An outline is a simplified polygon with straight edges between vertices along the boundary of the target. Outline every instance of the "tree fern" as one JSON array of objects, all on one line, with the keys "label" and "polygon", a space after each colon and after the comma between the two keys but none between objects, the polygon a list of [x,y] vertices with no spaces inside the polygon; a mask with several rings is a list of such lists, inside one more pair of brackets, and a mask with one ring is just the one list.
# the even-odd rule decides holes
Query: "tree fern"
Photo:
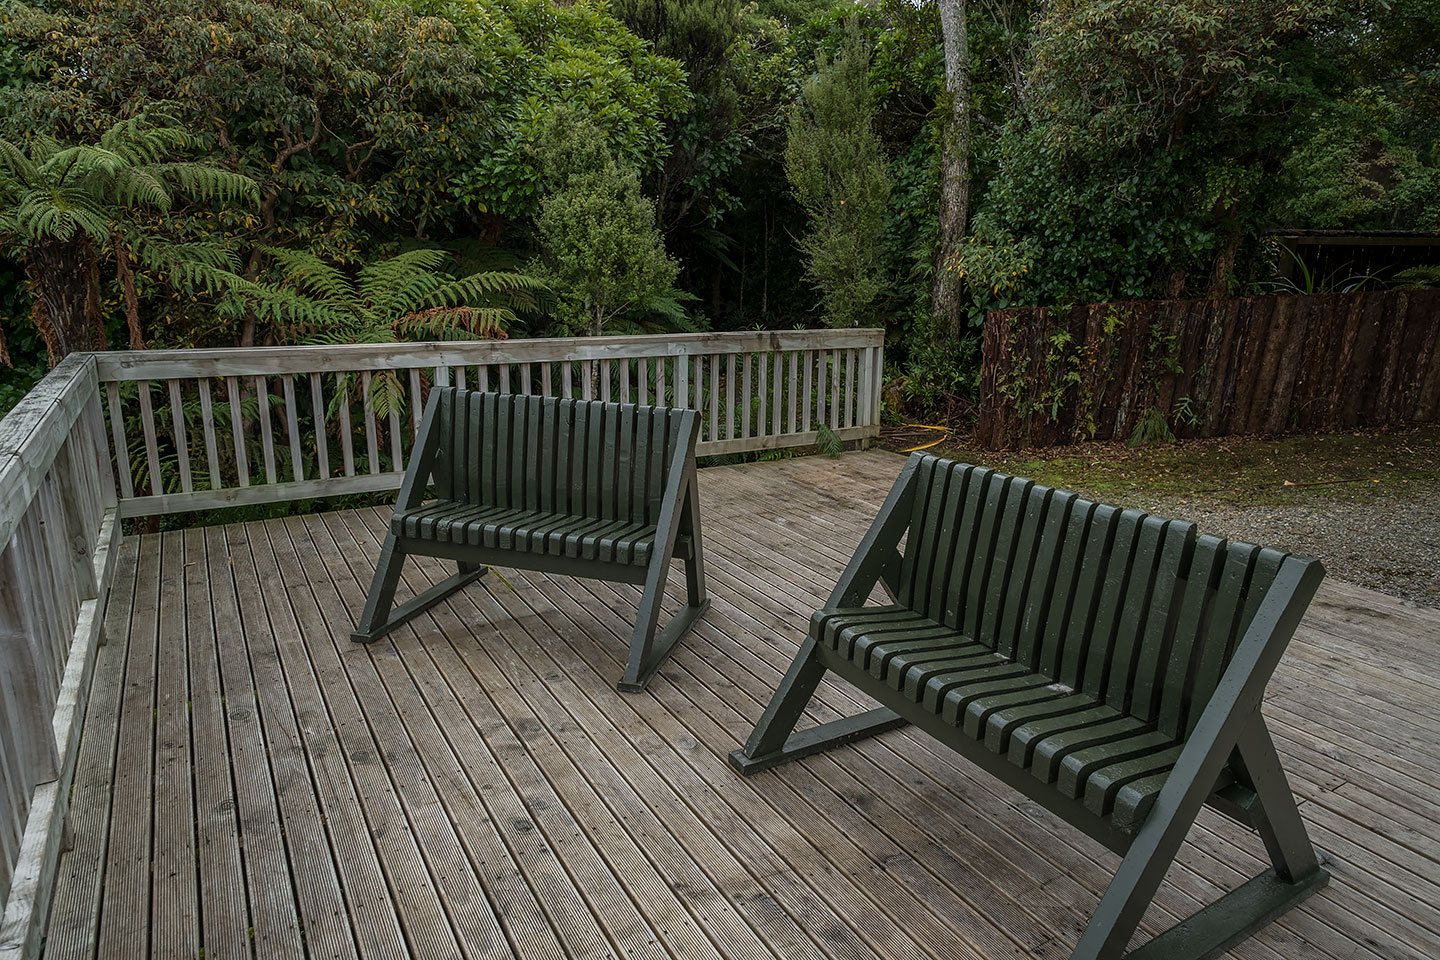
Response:
[{"label": "tree fern", "polygon": [[182,288],[226,289],[237,279],[232,262],[186,244],[162,244],[150,230],[148,215],[169,213],[179,201],[255,202],[259,192],[249,178],[210,164],[175,160],[175,154],[192,143],[187,132],[140,115],[114,124],[95,143],[69,144],[41,135],[20,144],[0,139],[0,232],[25,262],[38,287],[34,317],[54,362],[72,350],[103,347],[103,325],[98,315],[100,262],[111,258],[123,289],[133,347],[143,345],[131,259]]}]

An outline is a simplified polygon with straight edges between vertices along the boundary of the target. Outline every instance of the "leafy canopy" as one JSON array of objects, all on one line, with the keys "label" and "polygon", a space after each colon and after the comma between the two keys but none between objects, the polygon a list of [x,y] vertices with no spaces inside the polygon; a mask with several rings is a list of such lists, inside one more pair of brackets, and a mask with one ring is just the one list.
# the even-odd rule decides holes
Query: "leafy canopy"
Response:
[{"label": "leafy canopy", "polygon": [[788,141],[785,150],[785,170],[796,199],[809,216],[812,224],[800,242],[810,276],[823,297],[826,323],[840,327],[872,322],[871,308],[883,285],[882,269],[884,252],[879,239],[892,191],[886,161],[873,128],[874,107],[869,77],[870,48],[856,27],[851,27],[840,55],[831,63],[822,52],[817,59],[817,73],[804,84],[801,100],[791,109]]}]

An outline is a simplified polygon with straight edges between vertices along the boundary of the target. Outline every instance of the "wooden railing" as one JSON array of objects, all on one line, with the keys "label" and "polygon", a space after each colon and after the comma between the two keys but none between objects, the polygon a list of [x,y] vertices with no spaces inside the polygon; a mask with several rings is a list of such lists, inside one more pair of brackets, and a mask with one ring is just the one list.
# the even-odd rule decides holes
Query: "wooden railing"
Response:
[{"label": "wooden railing", "polygon": [[0,903],[4,904],[0,933],[0,958],[35,955],[57,864],[96,647],[102,638],[103,617],[119,526],[109,453],[106,445],[95,357],[75,354],[63,361],[0,422]]},{"label": "wooden railing", "polygon": [[60,854],[81,729],[123,517],[383,490],[398,487],[427,392],[434,384],[697,408],[702,414],[702,456],[814,444],[824,424],[845,441],[878,435],[883,335],[876,329],[615,338],[78,354],[67,358],[0,422],[0,904],[0,960],[36,957]]},{"label": "wooden railing", "polygon": [[448,384],[505,392],[660,404],[700,411],[702,424],[698,455],[707,456],[814,444],[823,424],[844,440],[862,440],[878,435],[883,330],[856,329],[562,339],[98,353],[98,372],[105,396],[122,516],[138,516],[397,489],[430,386]]}]

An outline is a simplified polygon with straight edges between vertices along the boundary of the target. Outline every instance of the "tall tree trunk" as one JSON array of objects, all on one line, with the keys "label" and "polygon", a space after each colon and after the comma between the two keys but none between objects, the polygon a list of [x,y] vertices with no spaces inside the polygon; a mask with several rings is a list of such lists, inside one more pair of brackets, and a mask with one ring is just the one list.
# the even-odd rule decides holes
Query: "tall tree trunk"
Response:
[{"label": "tall tree trunk", "polygon": [[939,0],[945,64],[946,89],[951,101],[951,112],[943,132],[940,185],[939,226],[932,284],[932,310],[935,320],[933,331],[936,340],[958,336],[963,322],[959,281],[946,267],[965,234],[969,209],[969,156],[971,136],[970,106],[971,102],[970,62],[968,46],[967,0]]},{"label": "tall tree trunk", "polygon": [[99,271],[93,241],[82,235],[67,241],[42,240],[34,248],[30,273],[36,300],[32,316],[46,344],[52,366],[71,353],[104,348],[103,324],[99,303]]},{"label": "tall tree trunk", "polygon": [[139,319],[138,298],[133,273],[128,262],[128,256],[118,234],[112,241],[115,249],[116,263],[116,278],[121,288],[124,302],[131,349],[138,350],[145,349],[145,342]]}]

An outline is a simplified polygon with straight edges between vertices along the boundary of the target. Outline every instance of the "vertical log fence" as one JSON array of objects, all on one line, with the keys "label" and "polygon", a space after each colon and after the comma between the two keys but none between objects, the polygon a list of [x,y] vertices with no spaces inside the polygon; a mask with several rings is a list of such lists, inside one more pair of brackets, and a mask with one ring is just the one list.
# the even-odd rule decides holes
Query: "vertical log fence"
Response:
[{"label": "vertical log fence", "polygon": [[1144,301],[991,312],[985,326],[977,442],[988,448],[1130,438],[1137,429],[1163,429],[1181,437],[1307,432],[1440,421],[1440,289],[1185,301]]}]

